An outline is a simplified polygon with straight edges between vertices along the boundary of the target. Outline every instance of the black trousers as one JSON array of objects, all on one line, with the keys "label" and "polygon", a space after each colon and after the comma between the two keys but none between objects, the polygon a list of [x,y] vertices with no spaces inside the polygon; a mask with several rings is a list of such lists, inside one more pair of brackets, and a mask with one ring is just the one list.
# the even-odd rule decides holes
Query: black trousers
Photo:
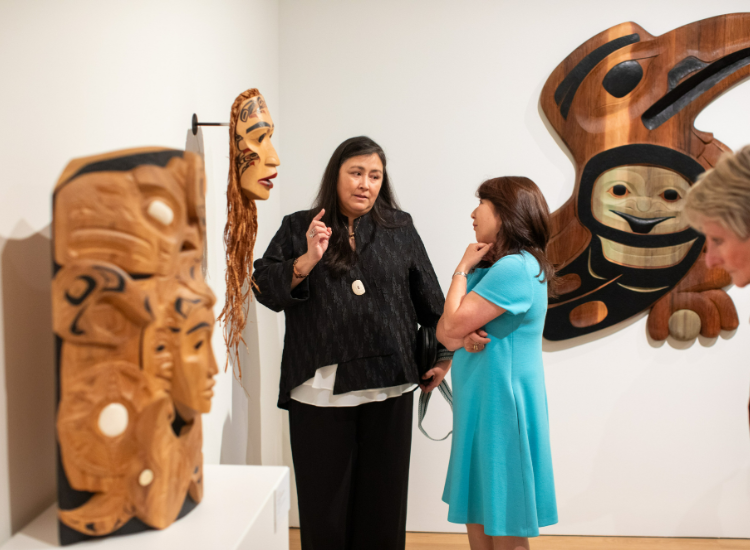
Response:
[{"label": "black trousers", "polygon": [[404,550],[409,466],[412,432],[413,392],[398,397],[354,407],[318,407],[291,401],[289,409],[290,435],[299,504],[302,550]]}]

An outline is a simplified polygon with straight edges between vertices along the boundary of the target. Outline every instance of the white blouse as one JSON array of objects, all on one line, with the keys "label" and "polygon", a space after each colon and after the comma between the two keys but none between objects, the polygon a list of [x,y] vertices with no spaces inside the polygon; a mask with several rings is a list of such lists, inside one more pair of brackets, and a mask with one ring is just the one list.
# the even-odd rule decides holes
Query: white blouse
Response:
[{"label": "white blouse", "polygon": [[410,383],[392,387],[360,390],[334,395],[334,389],[337,364],[333,364],[317,369],[313,377],[291,391],[291,398],[299,402],[319,407],[350,407],[372,402],[379,402],[393,397],[397,397],[405,393],[416,389],[417,385]]}]

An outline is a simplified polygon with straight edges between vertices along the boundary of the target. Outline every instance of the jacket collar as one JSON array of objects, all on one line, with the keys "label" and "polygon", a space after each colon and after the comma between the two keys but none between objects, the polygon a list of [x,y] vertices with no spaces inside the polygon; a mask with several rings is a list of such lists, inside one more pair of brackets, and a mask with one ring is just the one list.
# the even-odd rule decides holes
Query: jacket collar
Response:
[{"label": "jacket collar", "polygon": [[376,227],[376,225],[372,217],[371,210],[365,214],[359,217],[354,219],[354,228],[357,250],[361,254],[364,250],[373,240]]},{"label": "jacket collar", "polygon": [[[372,217],[372,211],[370,211],[359,217],[354,219],[354,229],[356,241],[356,245],[358,254],[361,254],[366,248],[375,238],[375,233],[377,226]],[[338,215],[340,221],[343,225],[343,227],[348,228],[348,219],[340,213]]]}]

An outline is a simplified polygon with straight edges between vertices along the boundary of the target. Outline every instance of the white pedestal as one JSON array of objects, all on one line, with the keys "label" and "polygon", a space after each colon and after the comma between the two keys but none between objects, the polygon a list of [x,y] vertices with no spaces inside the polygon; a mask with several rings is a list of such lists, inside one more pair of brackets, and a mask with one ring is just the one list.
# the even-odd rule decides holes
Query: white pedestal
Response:
[{"label": "white pedestal", "polygon": [[[204,499],[193,511],[164,530],[156,530],[83,542],[69,547],[102,550],[136,549],[141,550],[202,550],[211,549],[234,550],[289,550],[289,471],[287,467],[259,466],[204,465]],[[59,547],[56,505],[53,505],[8,541],[0,550],[35,550]]]}]

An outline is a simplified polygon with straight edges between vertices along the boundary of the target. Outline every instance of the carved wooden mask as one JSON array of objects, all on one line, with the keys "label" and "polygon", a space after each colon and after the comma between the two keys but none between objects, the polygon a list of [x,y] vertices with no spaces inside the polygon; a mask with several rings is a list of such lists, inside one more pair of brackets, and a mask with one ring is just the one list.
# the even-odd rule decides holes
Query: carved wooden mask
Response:
[{"label": "carved wooden mask", "polygon": [[188,152],[146,147],[71,161],[56,185],[53,203],[54,238],[53,325],[56,336],[59,394],[57,425],[59,449],[59,511],[61,543],[67,544],[95,536],[167,527],[202,499],[202,438],[200,413],[209,412],[216,365],[211,347],[214,295],[203,279],[200,265],[205,235],[205,180],[201,157]]},{"label": "carved wooden mask", "polygon": [[[608,29],[581,45],[552,72],[542,91],[541,106],[552,127],[569,149],[577,171],[574,194],[552,217],[552,237],[549,249],[550,259],[559,267],[563,285],[559,298],[551,299],[544,334],[548,340],[564,340],[609,327],[653,306],[647,327],[653,339],[662,340],[670,334],[681,339],[693,339],[699,333],[715,338],[721,329],[735,329],[738,322],[734,305],[721,288],[731,281],[722,269],[707,269],[702,259],[704,237],[690,228],[681,210],[687,190],[706,169],[710,169],[727,147],[707,133],[695,129],[694,119],[713,99],[750,75],[750,14],[734,14],[703,20],[655,37],[634,23],[624,23]],[[676,317],[695,320],[687,329]]]},{"label": "carved wooden mask", "polygon": [[235,98],[230,111],[229,134],[230,139],[228,184],[227,189],[227,220],[224,232],[224,241],[226,253],[226,300],[218,320],[224,324],[224,339],[228,349],[228,357],[233,360],[240,378],[242,374],[239,357],[239,348],[247,318],[247,300],[251,297],[253,253],[258,229],[258,215],[255,200],[268,200],[273,184],[271,180],[277,176],[277,168],[281,163],[271,141],[275,127],[264,98],[255,87],[241,93]]},{"label": "carved wooden mask", "polygon": [[241,188],[248,198],[255,200],[267,200],[273,187],[272,179],[277,175],[277,168],[280,164],[278,155],[271,141],[275,128],[274,124],[265,101],[262,95],[256,95],[241,103],[236,119],[232,121],[234,132],[234,166],[230,166],[230,170],[235,170],[236,175],[239,179]]}]

